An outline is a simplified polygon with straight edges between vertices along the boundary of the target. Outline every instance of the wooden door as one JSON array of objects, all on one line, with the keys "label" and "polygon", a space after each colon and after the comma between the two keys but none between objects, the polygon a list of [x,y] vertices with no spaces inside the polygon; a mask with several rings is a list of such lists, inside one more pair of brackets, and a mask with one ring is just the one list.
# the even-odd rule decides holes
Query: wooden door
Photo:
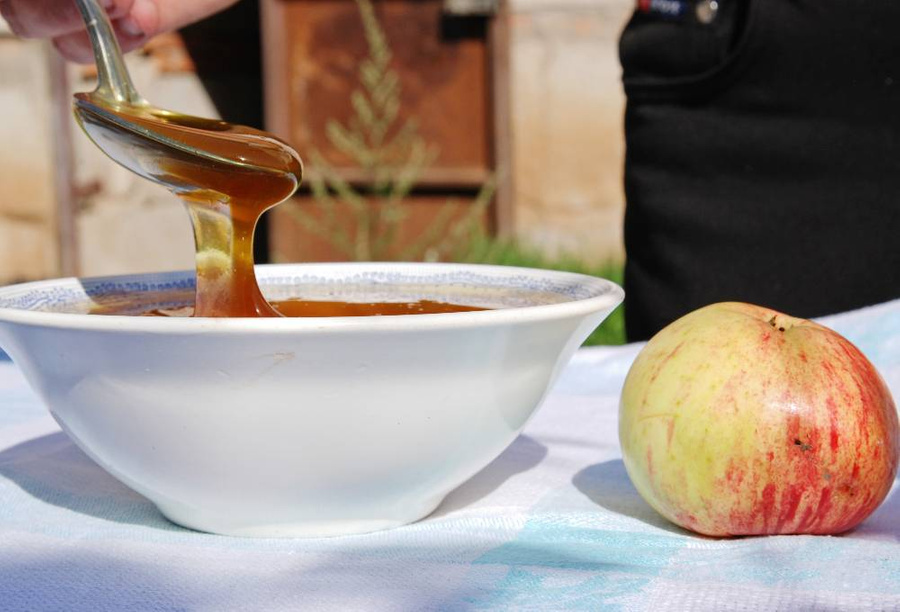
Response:
[{"label": "wooden door", "polygon": [[[481,15],[448,15],[444,0],[373,0],[375,27],[355,0],[263,0],[262,17],[267,127],[293,145],[305,160],[308,179],[296,198],[271,212],[270,243],[274,258],[281,261],[386,258],[416,259],[424,255],[417,243],[431,235],[440,240],[470,217],[477,217],[477,225],[488,232],[504,231],[507,176],[496,181],[505,150],[504,130],[497,127],[507,119],[498,109],[498,79],[495,20]],[[367,121],[374,107],[381,127],[388,126],[381,140],[386,142],[402,133],[416,135],[419,155],[378,150],[385,155],[385,164],[416,168],[413,189],[394,212],[401,220],[387,236],[364,226],[384,212],[386,198],[375,197],[383,169],[365,161],[378,132]],[[497,182],[498,188],[489,205],[482,207],[476,198],[486,184]],[[364,138],[363,147],[348,146],[357,141],[347,135]],[[332,187],[325,191],[315,189],[316,183]],[[428,164],[404,163],[428,158]],[[385,97],[396,99],[384,106]]]}]

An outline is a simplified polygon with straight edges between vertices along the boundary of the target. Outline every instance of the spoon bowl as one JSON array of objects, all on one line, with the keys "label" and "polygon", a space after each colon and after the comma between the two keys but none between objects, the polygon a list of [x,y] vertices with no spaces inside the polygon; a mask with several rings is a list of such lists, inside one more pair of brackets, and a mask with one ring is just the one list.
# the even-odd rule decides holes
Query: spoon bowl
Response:
[{"label": "spoon bowl", "polygon": [[93,141],[114,160],[142,176],[178,191],[197,187],[178,183],[177,176],[171,181],[165,172],[149,171],[163,167],[169,158],[197,158],[195,163],[212,165],[221,170],[250,171],[293,175],[298,186],[302,175],[302,163],[298,155],[288,144],[265,132],[248,127],[235,125],[219,120],[190,116],[153,106],[136,91],[125,64],[121,51],[106,14],[94,0],[76,0],[93,46],[98,72],[98,85],[94,92],[76,94],[74,109],[76,118]]},{"label": "spoon bowl", "polygon": [[[217,120],[195,117],[153,107],[147,104],[121,104],[96,91],[76,94],[73,108],[76,118],[88,137],[113,160],[139,175],[162,185],[179,194],[203,190],[211,190],[227,193],[231,191],[229,173],[271,175],[273,193],[264,195],[284,199],[290,196],[299,184],[302,173],[302,161],[292,148],[266,132]],[[202,168],[210,172],[187,181],[187,177]],[[177,166],[190,166],[195,172],[177,171]]]}]

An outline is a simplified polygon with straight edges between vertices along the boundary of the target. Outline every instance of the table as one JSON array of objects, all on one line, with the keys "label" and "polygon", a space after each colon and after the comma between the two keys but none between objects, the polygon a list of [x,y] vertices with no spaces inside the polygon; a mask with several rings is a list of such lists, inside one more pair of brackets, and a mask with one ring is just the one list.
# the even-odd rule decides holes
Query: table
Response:
[{"label": "table", "polygon": [[[166,521],[150,503],[106,474],[67,440],[9,360],[0,360],[0,610],[470,610],[871,610],[900,609],[900,492],[897,487],[878,511],[856,530],[841,537],[793,536],[715,540],[692,535],[666,522],[642,501],[626,476],[617,442],[618,395],[629,365],[642,345],[580,350],[519,440],[488,467],[450,495],[432,516],[408,527],[368,535],[314,540],[260,540],[223,537],[184,530]],[[896,395],[900,398],[900,305],[897,301],[823,320],[855,342],[879,368]]]}]

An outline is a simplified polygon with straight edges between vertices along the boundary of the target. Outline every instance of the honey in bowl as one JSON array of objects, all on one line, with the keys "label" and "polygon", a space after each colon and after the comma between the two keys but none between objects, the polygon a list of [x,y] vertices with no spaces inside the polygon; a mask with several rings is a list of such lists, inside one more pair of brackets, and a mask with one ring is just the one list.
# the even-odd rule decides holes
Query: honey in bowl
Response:
[{"label": "honey in bowl", "polygon": [[[195,238],[197,284],[194,317],[277,317],[281,314],[269,305],[259,290],[253,267],[253,232],[262,213],[291,196],[300,184],[303,164],[296,152],[280,140],[263,132],[221,121],[197,118],[151,108],[128,107],[126,112],[91,94],[76,94],[76,116],[89,137],[112,159],[143,177],[165,186],[184,201],[190,214]],[[190,151],[202,150],[202,156]]]},{"label": "honey in bowl", "polygon": [[425,299],[412,302],[359,302],[321,301],[293,299],[272,302],[272,306],[285,317],[322,317],[345,316],[385,316],[419,314],[437,314],[481,311],[485,308],[455,304]]},{"label": "honey in bowl", "polygon": [[[277,312],[278,316],[291,317],[343,317],[439,314],[482,311],[488,308],[462,305],[426,299],[408,302],[356,302],[292,299],[271,301],[268,305]],[[98,305],[91,309],[90,314],[153,316],[193,316],[194,306],[188,306],[169,308],[157,308],[135,309],[126,305]]]}]

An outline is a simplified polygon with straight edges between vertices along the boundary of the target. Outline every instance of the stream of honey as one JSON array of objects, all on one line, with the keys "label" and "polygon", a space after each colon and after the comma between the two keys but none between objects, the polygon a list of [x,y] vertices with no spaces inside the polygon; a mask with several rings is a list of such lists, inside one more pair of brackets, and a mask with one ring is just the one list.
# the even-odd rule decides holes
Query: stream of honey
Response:
[{"label": "stream of honey", "polygon": [[[288,199],[298,189],[302,176],[302,163],[297,153],[285,143],[263,132],[215,120],[197,118],[152,108],[132,107],[118,109],[88,94],[76,94],[76,116],[88,135],[114,160],[138,174],[167,188],[183,200],[190,214],[196,246],[196,299],[190,314],[197,317],[359,316],[444,313],[483,310],[479,308],[426,300],[408,303],[357,303],[292,299],[269,304],[260,290],[254,273],[253,238],[258,220],[266,210]],[[117,314],[116,310],[99,306],[92,311],[99,314]],[[152,310],[138,314],[167,315],[165,311]],[[190,148],[204,151],[203,156],[190,153]]]},{"label": "stream of honey", "polygon": [[[117,109],[89,94],[77,94],[76,115],[86,132],[111,158],[140,175],[166,187],[183,200],[191,217],[195,240],[197,284],[194,317],[276,317],[282,315],[267,303],[258,286],[253,269],[253,236],[259,218],[265,211],[290,197],[301,183],[302,164],[296,152],[280,140],[250,128],[148,108]],[[204,151],[202,156],[188,152],[184,147]]]}]

